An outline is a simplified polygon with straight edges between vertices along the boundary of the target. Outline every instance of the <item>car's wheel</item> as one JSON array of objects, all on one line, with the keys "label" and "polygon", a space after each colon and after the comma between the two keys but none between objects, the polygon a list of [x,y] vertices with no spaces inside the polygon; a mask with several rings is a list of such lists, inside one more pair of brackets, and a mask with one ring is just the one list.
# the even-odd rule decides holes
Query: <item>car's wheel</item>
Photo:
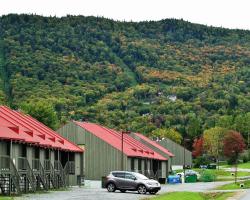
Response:
[{"label": "car's wheel", "polygon": [[114,183],[109,183],[107,186],[108,193],[109,192],[115,192],[116,188]]},{"label": "car's wheel", "polygon": [[123,193],[125,193],[127,191],[123,189],[124,190],[119,190]]},{"label": "car's wheel", "polygon": [[138,193],[141,194],[146,194],[147,192],[147,190],[145,186],[143,185],[139,185],[138,188]]}]

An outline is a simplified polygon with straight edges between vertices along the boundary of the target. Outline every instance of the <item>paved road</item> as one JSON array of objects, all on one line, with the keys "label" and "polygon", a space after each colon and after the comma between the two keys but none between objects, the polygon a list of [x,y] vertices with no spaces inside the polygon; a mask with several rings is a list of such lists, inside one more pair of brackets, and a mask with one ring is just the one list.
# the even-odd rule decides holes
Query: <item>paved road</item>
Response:
[{"label": "paved road", "polygon": [[240,199],[241,200],[250,200],[250,189],[246,189],[248,190],[245,190],[245,192]]},{"label": "paved road", "polygon": [[[86,186],[81,188],[77,187],[73,187],[68,191],[58,191],[46,193],[38,194],[30,194],[17,198],[17,200],[86,200],[123,200],[138,200],[146,197],[150,197],[152,195],[140,195],[136,192],[121,193],[118,191],[114,193],[110,193],[105,190],[107,189],[100,189],[100,182],[90,182],[86,184]],[[190,183],[174,185],[162,185],[162,190],[159,192],[162,193],[177,191],[192,191],[201,192],[211,190],[215,187],[225,184],[225,182],[214,182],[210,183]]]}]

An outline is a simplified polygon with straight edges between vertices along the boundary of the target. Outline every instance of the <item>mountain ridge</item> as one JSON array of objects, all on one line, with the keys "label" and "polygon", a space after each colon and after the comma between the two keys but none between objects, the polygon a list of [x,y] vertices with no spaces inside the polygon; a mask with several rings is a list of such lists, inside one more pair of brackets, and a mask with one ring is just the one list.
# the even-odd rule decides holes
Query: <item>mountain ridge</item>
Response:
[{"label": "mountain ridge", "polygon": [[[224,117],[233,117],[233,122],[229,125],[238,129],[236,119],[250,112],[250,84],[248,80],[250,73],[250,31],[246,30],[218,28],[187,22],[183,20],[167,19],[158,21],[138,22],[123,22],[94,17],[70,16],[59,18],[34,15],[15,15],[0,16],[1,29],[0,33],[3,46],[1,53],[4,58],[4,68],[7,72],[2,74],[1,79],[6,81],[6,74],[10,89],[1,91],[8,97],[2,103],[11,104],[15,109],[25,103],[33,103],[37,101],[44,101],[52,104],[56,111],[62,124],[69,119],[80,120],[84,119],[120,129],[130,129],[148,134],[159,128],[174,128],[184,135],[188,134],[195,137],[202,133],[204,129],[217,125],[224,126],[230,126],[222,123]],[[171,96],[175,96],[176,100],[172,101]]]}]

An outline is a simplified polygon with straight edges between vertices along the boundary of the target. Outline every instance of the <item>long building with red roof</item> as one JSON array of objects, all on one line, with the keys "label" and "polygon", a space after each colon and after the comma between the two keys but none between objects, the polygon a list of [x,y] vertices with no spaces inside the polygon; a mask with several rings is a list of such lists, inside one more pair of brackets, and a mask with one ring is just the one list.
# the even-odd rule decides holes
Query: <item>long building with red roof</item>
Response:
[{"label": "long building with red roof", "polygon": [[[182,146],[167,138],[164,138],[158,141],[155,141],[151,139],[140,133],[132,133],[131,136],[146,145],[153,149],[163,156],[167,158],[168,158],[168,169],[170,172],[173,168],[172,167],[176,168],[177,169],[185,165],[191,166],[192,164],[192,153],[188,150]],[[185,156],[184,158],[184,154],[185,152]]]},{"label": "long building with red roof", "polygon": [[73,143],[84,146],[86,148],[85,157],[85,175],[86,179],[95,180],[100,180],[101,177],[107,175],[110,171],[117,170],[122,170],[137,171],[149,176],[156,178],[166,178],[168,170],[168,158],[162,155],[149,146],[132,137],[130,133],[118,131],[96,124],[88,122],[82,122],[72,121],[60,128],[58,131],[63,136],[71,140]]},{"label": "long building with red roof", "polygon": [[[77,176],[83,175],[83,168],[80,170],[80,163],[83,159],[83,153],[85,150],[82,146],[81,148],[40,122],[30,116],[18,111],[16,111],[4,106],[0,106],[0,175],[6,175],[6,173],[17,173],[13,179],[19,179],[16,177],[22,176],[27,178],[26,182],[29,182],[29,188],[32,188],[32,185],[42,185],[43,189],[48,189],[51,185],[55,188],[66,185],[65,178],[65,172],[71,181],[68,184],[76,185],[77,180]],[[0,190],[3,193],[11,192],[6,188]],[[13,185],[16,190],[23,189]],[[13,163],[12,164],[10,168],[9,163]],[[33,188],[34,191],[39,188]],[[0,179],[0,187],[2,185]],[[41,181],[38,184],[37,181]]]}]

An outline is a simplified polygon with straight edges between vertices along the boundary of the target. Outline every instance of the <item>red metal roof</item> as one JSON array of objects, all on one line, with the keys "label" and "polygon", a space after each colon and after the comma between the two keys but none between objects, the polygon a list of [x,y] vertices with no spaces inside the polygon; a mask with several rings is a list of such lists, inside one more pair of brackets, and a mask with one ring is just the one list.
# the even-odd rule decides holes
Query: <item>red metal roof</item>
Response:
[{"label": "red metal roof", "polygon": [[[86,122],[78,122],[74,121],[74,123],[81,127],[112,146],[117,149],[121,151],[122,133],[102,126],[97,124]],[[124,140],[123,144],[124,148],[124,154],[131,157],[143,157],[151,159],[162,160],[166,160],[168,159],[164,157],[159,154],[150,148],[133,138],[128,134],[124,134]]]},{"label": "red metal roof", "polygon": [[17,111],[12,110],[4,106],[0,106],[0,139],[12,140],[23,141],[21,142],[37,145],[43,147],[58,149],[75,152],[83,152],[84,150],[67,140],[57,133],[40,122],[29,116],[24,114]]},{"label": "red metal roof", "polygon": [[174,154],[169,151],[169,150],[163,147],[156,142],[143,135],[139,133],[134,133],[134,134],[143,140],[154,146],[171,157],[174,157]]},{"label": "red metal roof", "polygon": [[[16,132],[9,128],[4,126],[0,126],[0,139],[5,139],[9,140],[11,139],[17,141],[23,141],[23,138],[19,136],[20,135],[16,133]],[[5,133],[6,134],[1,134],[1,133]]]}]

